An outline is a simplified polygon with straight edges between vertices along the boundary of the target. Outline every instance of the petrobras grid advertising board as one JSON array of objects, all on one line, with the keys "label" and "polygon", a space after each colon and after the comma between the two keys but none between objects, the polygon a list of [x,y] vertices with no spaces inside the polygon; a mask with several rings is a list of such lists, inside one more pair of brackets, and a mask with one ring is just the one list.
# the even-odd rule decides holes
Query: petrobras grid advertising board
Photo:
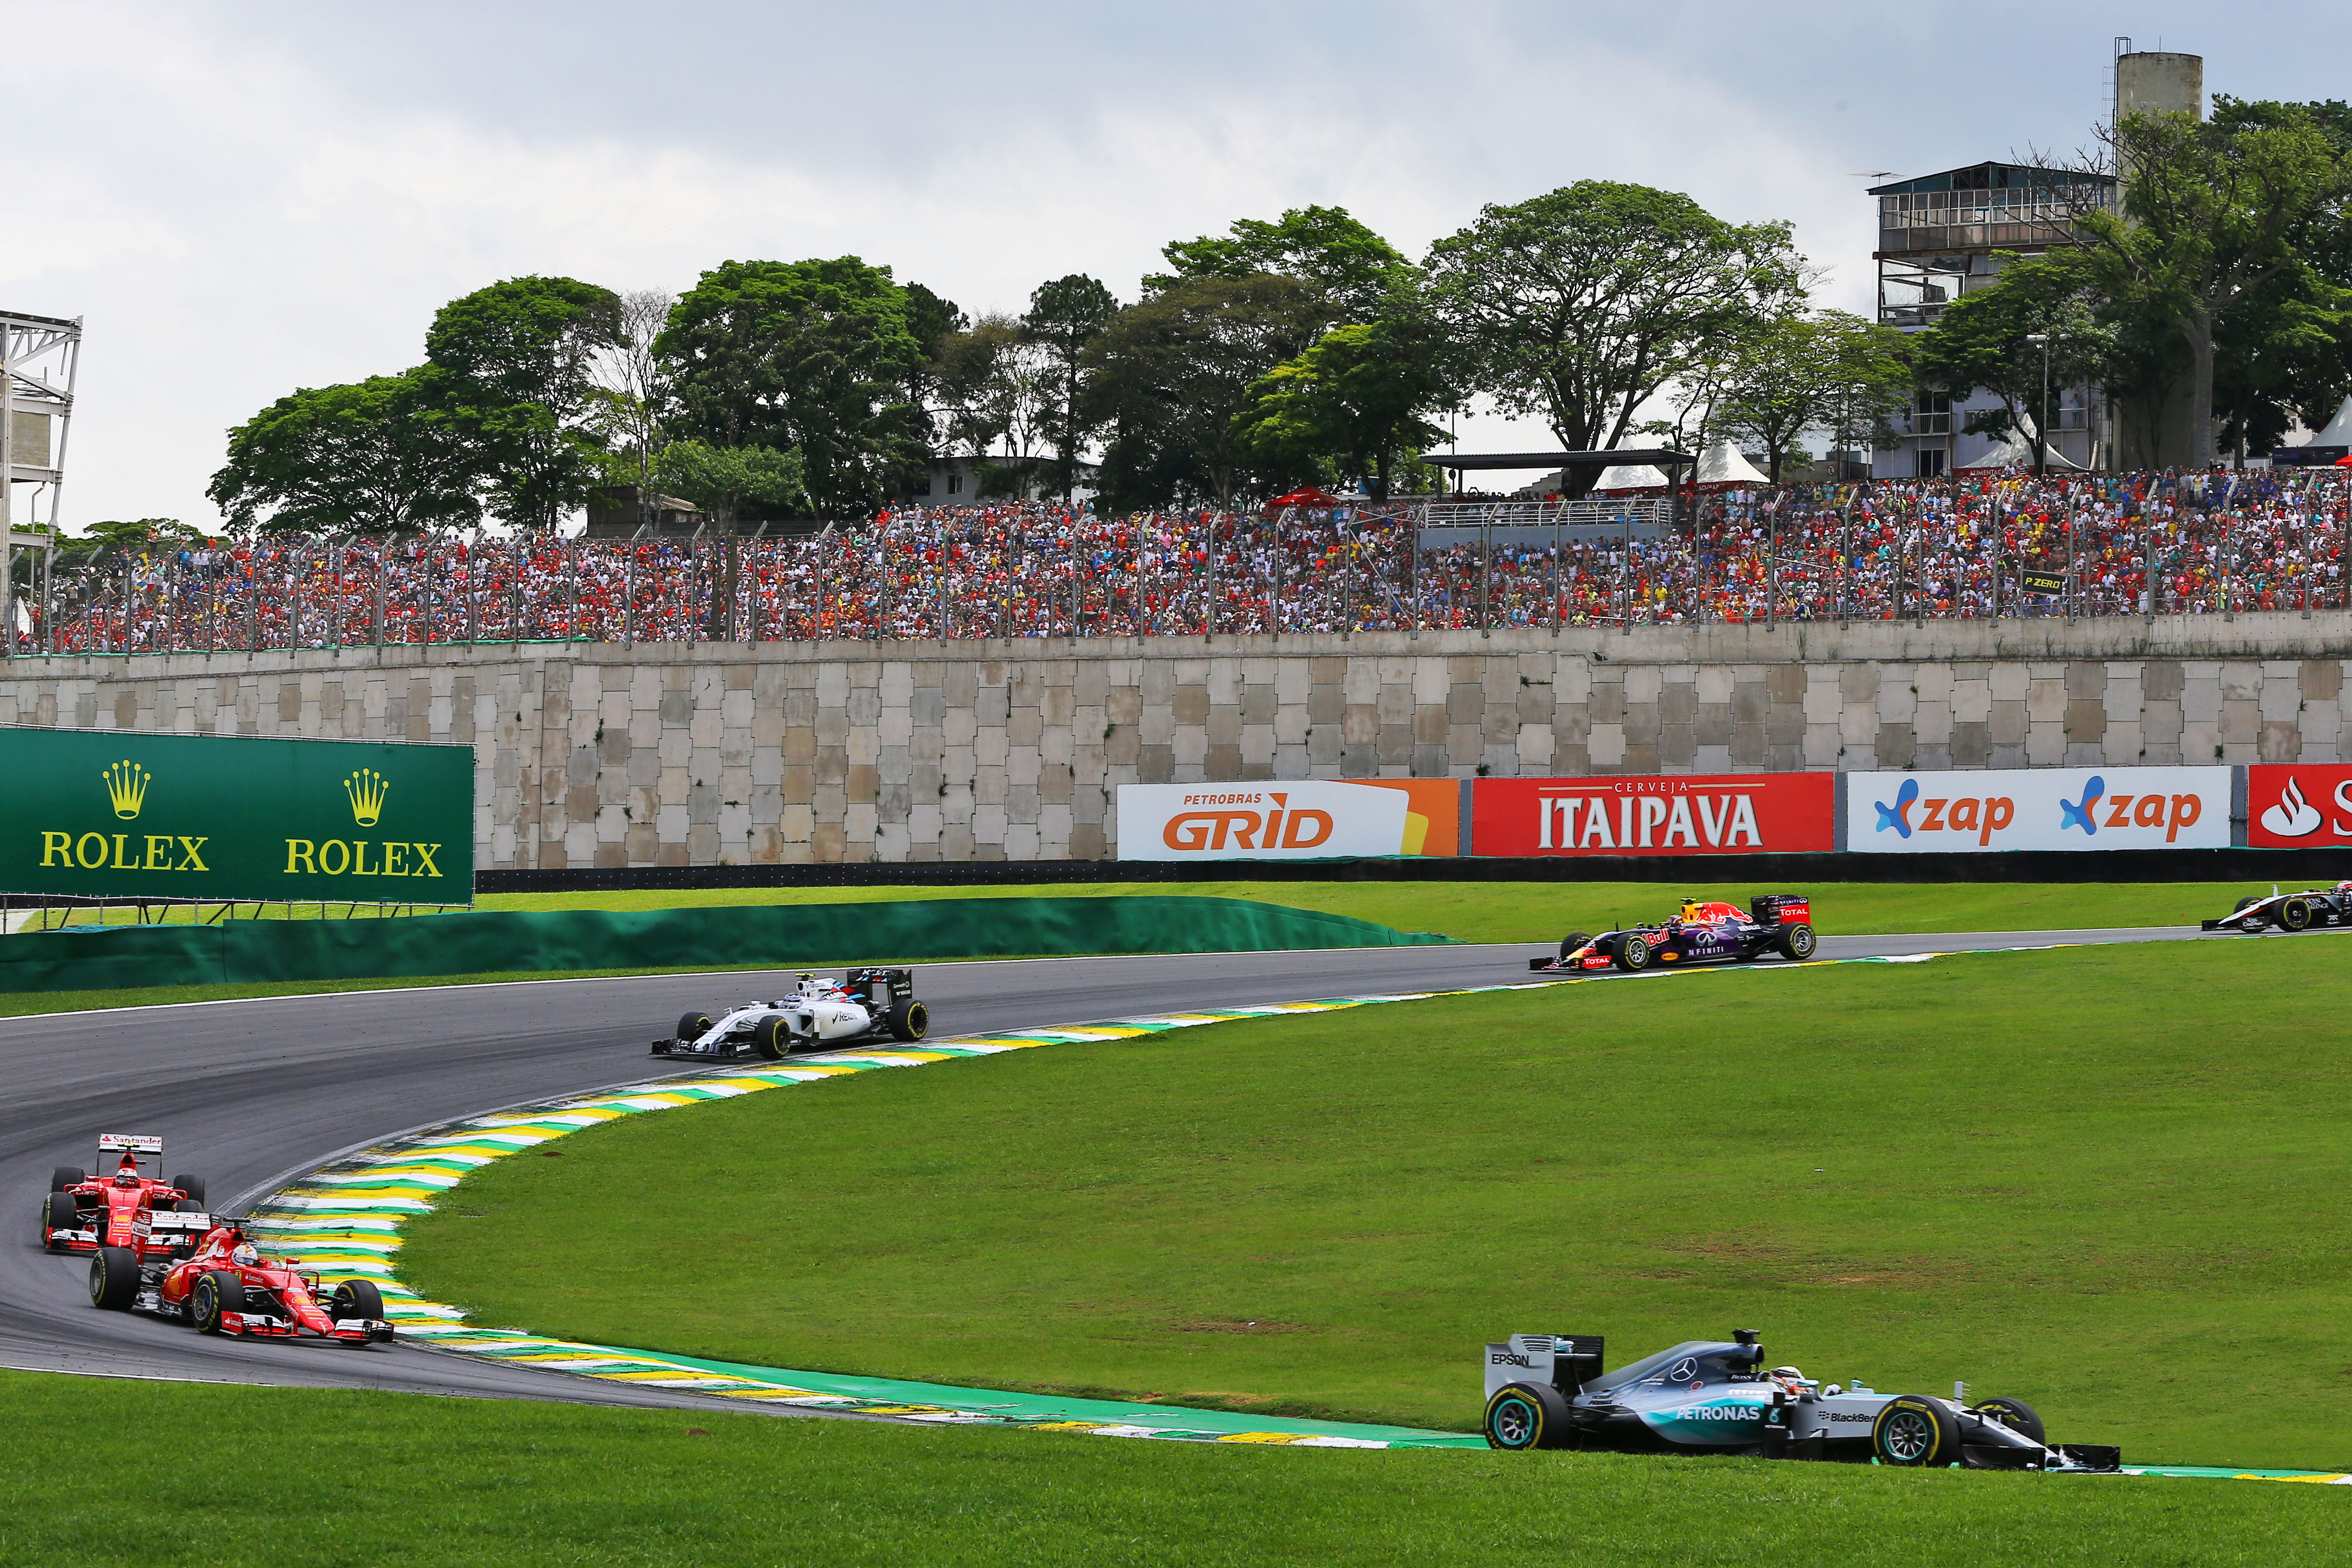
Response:
[{"label": "petrobras grid advertising board", "polygon": [[1846,775],[1846,850],[1862,853],[1997,853],[2023,850],[2087,851],[2117,849],[2222,848],[2231,846],[2231,768],[2088,768],[1927,773],[1858,773]]},{"label": "petrobras grid advertising board", "polygon": [[2248,768],[2248,844],[2262,847],[2342,847],[2352,842],[2352,763],[2330,763],[2312,765],[2252,765]]},{"label": "petrobras grid advertising board", "polygon": [[1296,781],[1209,784],[1121,784],[1118,795],[1118,843],[1120,860],[1314,859],[1347,857],[1452,856],[1457,852],[1460,785],[1454,779],[1402,781]]},{"label": "petrobras grid advertising board", "polygon": [[1827,772],[1744,774],[1478,780],[1474,785],[1471,853],[1477,856],[1544,857],[1825,852],[1834,848],[1835,775]]}]

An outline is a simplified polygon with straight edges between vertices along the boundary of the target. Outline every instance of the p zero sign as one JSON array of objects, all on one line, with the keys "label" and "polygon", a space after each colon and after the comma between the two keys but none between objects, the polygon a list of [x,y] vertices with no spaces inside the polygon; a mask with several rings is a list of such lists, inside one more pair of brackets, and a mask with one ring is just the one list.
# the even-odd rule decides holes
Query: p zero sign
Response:
[{"label": "p zero sign", "polygon": [[469,746],[191,736],[0,726],[8,804],[0,820],[0,889],[22,894],[205,900],[310,900],[464,904],[472,902],[474,755]]},{"label": "p zero sign", "polygon": [[1930,853],[2229,847],[2231,841],[2231,768],[2225,767],[2053,769],[1900,773],[1861,773],[1846,775],[1846,850],[1865,853]]},{"label": "p zero sign", "polygon": [[1288,859],[1456,854],[1460,783],[1446,779],[1421,781],[1297,781],[1218,784],[1123,784],[1118,789],[1118,858],[1126,860]]},{"label": "p zero sign", "polygon": [[2352,763],[2310,765],[2251,765],[2248,770],[2247,834],[2250,846],[2270,847],[2341,847],[2352,843]]},{"label": "p zero sign", "polygon": [[1479,780],[1473,787],[1472,853],[1480,856],[1524,857],[1819,852],[1834,848],[1835,775],[1825,772],[1760,774]]}]

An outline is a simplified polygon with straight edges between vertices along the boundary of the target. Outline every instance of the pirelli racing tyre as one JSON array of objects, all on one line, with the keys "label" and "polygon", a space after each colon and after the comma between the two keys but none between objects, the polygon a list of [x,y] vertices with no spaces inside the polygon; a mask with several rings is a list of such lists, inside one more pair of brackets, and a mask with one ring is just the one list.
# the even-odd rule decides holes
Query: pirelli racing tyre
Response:
[{"label": "pirelli racing tyre", "polygon": [[690,1044],[710,1030],[715,1022],[706,1012],[683,1015],[677,1022],[676,1037],[680,1045]]},{"label": "pirelli racing tyre", "polygon": [[202,1332],[217,1334],[223,1331],[223,1314],[233,1311],[241,1313],[247,1310],[246,1291],[242,1279],[235,1273],[224,1270],[206,1273],[200,1277],[190,1295],[188,1311],[193,1323]]},{"label": "pirelli racing tyre", "polygon": [[1925,1395],[1901,1395],[1887,1401],[1874,1419],[1870,1433],[1874,1456],[1884,1465],[1911,1468],[1940,1468],[1962,1462],[1959,1423],[1943,1403]]},{"label": "pirelli racing tyre", "polygon": [[1646,938],[1628,935],[1622,940],[1615,956],[1616,964],[1620,969],[1629,973],[1639,972],[1649,967],[1654,952]]},{"label": "pirelli racing tyre", "polygon": [[[2246,896],[2239,899],[2233,908],[2233,917],[2242,915],[2252,907],[2263,901],[2259,896]],[[2269,922],[2267,917],[2260,914],[2244,918],[2241,929],[2250,931],[2260,930]]]},{"label": "pirelli racing tyre", "polygon": [[2035,1443],[2047,1443],[2043,1422],[2031,1406],[2021,1401],[2005,1397],[1985,1399],[1971,1407],[1971,1413],[1988,1420],[1995,1421]]},{"label": "pirelli racing tyre", "polygon": [[887,1027],[892,1038],[902,1043],[910,1043],[921,1040],[927,1036],[929,1025],[927,1005],[919,1000],[908,999],[892,1004],[886,1017]]},{"label": "pirelli racing tyre", "polygon": [[2300,898],[2284,900],[2277,910],[2277,922],[2286,931],[2301,931],[2308,928],[2313,919],[2313,911],[2308,901]]},{"label": "pirelli racing tyre", "polygon": [[1793,962],[1806,962],[1813,956],[1817,946],[1816,933],[1809,924],[1800,923],[1783,928],[1776,939],[1776,946],[1784,957]]},{"label": "pirelli racing tyre", "polygon": [[1571,1438],[1568,1403],[1556,1388],[1547,1384],[1522,1382],[1507,1384],[1487,1401],[1484,1428],[1490,1447],[1516,1450],[1567,1447]]},{"label": "pirelli racing tyre", "polygon": [[331,1294],[328,1309],[330,1317],[339,1321],[350,1319],[384,1320],[383,1305],[378,1287],[372,1282],[364,1280],[346,1280],[338,1284]]},{"label": "pirelli racing tyre", "polygon": [[53,1168],[49,1191],[61,1191],[82,1184],[86,1179],[85,1171],[77,1167],[59,1166]]},{"label": "pirelli racing tyre", "polygon": [[1591,934],[1580,931],[1571,931],[1561,939],[1557,962],[1566,962],[1569,957],[1591,941]]},{"label": "pirelli racing tyre", "polygon": [[89,1294],[93,1306],[109,1310],[127,1310],[134,1300],[140,1282],[140,1268],[136,1255],[128,1248],[101,1247],[92,1259],[89,1279]]},{"label": "pirelli racing tyre", "polygon": [[48,1233],[57,1230],[70,1230],[81,1228],[79,1210],[71,1194],[54,1191],[45,1195],[43,1216],[43,1240],[54,1250],[61,1250],[63,1244],[48,1242]]},{"label": "pirelli racing tyre", "polygon": [[172,1178],[171,1184],[184,1193],[186,1198],[193,1201],[193,1205],[180,1212],[203,1212],[206,1193],[206,1184],[204,1178],[193,1174],[182,1173]]},{"label": "pirelli racing tyre", "polygon": [[778,1060],[790,1054],[793,1048],[794,1039],[784,1018],[776,1016],[762,1020],[754,1026],[751,1037],[753,1053],[764,1059]]}]

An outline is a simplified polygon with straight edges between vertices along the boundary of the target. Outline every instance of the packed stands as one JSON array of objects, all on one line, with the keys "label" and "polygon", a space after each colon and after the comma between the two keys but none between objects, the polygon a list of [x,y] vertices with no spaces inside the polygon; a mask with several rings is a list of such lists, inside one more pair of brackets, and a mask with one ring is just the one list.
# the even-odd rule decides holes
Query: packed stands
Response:
[{"label": "packed stands", "polygon": [[102,552],[21,595],[13,626],[18,653],[110,653],[459,642],[1003,638],[1884,619],[2189,615],[2346,608],[2347,474],[2325,470],[2000,477],[1714,491],[1685,501],[1685,519],[1657,499],[1591,499],[1573,503],[1479,500],[1242,514],[1192,512],[1116,517],[1035,503],[901,510],[806,536],[604,539],[475,536],[334,540],[262,533],[186,550]]}]

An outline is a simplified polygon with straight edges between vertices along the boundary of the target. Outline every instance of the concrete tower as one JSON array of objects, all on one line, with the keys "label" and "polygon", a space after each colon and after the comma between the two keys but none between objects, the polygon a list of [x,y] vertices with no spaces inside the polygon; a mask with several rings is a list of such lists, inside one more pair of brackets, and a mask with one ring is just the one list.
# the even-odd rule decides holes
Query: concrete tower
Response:
[{"label": "concrete tower", "polygon": [[2137,52],[2120,55],[2116,61],[2116,112],[2118,119],[2135,112],[2186,112],[2201,121],[2204,107],[2202,56],[2164,52]]}]

